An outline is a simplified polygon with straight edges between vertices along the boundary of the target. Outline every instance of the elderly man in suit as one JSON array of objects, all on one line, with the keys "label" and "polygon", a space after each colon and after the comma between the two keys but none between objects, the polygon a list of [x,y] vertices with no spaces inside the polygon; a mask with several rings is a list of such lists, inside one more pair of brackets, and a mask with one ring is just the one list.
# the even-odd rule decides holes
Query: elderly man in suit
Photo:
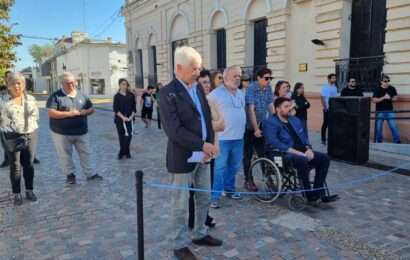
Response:
[{"label": "elderly man in suit", "polygon": [[[175,49],[175,78],[166,86],[160,90],[160,112],[164,130],[168,138],[167,153],[166,159],[167,169],[172,174],[172,185],[188,188],[192,185],[197,189],[210,189],[210,168],[209,161],[217,154],[217,149],[214,144],[214,132],[212,128],[210,108],[203,91],[198,85],[196,81],[200,73],[202,60],[201,55],[194,49],[186,46]],[[179,259],[197,259],[188,247],[189,242],[186,218],[188,209],[189,191],[181,189],[172,192],[172,223],[175,230],[175,240],[174,255]],[[220,246],[223,242],[208,235],[206,226],[204,225],[210,203],[210,194],[206,192],[195,192],[195,224],[192,242],[197,245],[212,246]]]}]

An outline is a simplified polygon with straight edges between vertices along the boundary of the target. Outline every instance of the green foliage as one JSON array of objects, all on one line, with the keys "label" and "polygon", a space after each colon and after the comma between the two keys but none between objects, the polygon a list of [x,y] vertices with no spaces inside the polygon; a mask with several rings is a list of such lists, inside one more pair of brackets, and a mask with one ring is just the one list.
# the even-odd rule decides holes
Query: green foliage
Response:
[{"label": "green foliage", "polygon": [[11,7],[14,3],[14,0],[0,0],[0,85],[4,84],[4,78],[3,76],[5,72],[13,66],[13,62],[17,59],[13,50],[14,47],[20,44],[18,36],[11,33],[11,28],[7,24],[10,17],[9,15]]},{"label": "green foliage", "polygon": [[34,44],[29,47],[29,52],[33,59],[37,64],[41,64],[41,61],[43,57],[48,57],[52,55],[53,53],[53,45],[49,44],[43,45],[41,45]]}]

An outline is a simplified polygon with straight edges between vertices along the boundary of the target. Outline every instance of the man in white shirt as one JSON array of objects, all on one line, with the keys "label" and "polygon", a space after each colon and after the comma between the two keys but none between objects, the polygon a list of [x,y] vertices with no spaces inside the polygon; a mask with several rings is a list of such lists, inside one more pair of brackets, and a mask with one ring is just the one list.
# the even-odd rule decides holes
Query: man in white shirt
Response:
[{"label": "man in white shirt", "polygon": [[327,83],[322,86],[321,93],[321,101],[323,108],[323,122],[321,130],[321,140],[323,145],[325,145],[327,140],[326,135],[328,125],[329,107],[329,99],[338,95],[336,84],[336,75],[333,73],[328,75],[328,83]]},{"label": "man in white shirt", "polygon": [[241,68],[237,66],[228,67],[224,72],[224,84],[217,88],[209,94],[208,98],[217,104],[219,107],[225,122],[225,128],[223,132],[219,133],[219,141],[220,153],[215,160],[213,190],[216,190],[212,194],[212,200],[211,207],[215,208],[219,208],[219,200],[224,190],[226,196],[233,199],[241,199],[240,195],[235,192],[235,176],[240,168],[243,155],[244,135],[246,124],[245,99],[245,94],[239,88],[241,77]]}]

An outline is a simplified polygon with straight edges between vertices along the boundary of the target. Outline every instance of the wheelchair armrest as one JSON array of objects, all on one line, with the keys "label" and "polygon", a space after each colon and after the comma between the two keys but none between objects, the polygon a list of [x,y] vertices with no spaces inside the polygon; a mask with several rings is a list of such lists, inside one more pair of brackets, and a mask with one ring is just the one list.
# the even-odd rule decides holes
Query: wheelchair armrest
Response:
[{"label": "wheelchair armrest", "polygon": [[273,156],[280,156],[282,157],[286,155],[288,153],[283,151],[282,151],[276,148],[271,147],[267,147],[266,151],[265,152],[266,155]]}]

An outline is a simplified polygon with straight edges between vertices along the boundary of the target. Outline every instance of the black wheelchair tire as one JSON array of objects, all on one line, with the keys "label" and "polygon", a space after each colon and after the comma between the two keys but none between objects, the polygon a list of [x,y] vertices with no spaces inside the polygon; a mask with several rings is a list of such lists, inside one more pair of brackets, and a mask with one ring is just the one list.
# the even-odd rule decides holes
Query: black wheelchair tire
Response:
[{"label": "black wheelchair tire", "polygon": [[[255,198],[259,201],[265,203],[272,203],[281,195],[282,183],[282,177],[279,169],[275,163],[270,160],[266,158],[259,158],[252,162],[250,169],[251,175],[253,177],[255,185],[258,187],[258,191],[255,194]],[[270,170],[267,176],[266,174],[266,170],[264,171],[262,176],[260,168],[270,167]],[[277,185],[268,184],[268,180],[272,181]],[[272,186],[276,186],[273,191]]]}]

